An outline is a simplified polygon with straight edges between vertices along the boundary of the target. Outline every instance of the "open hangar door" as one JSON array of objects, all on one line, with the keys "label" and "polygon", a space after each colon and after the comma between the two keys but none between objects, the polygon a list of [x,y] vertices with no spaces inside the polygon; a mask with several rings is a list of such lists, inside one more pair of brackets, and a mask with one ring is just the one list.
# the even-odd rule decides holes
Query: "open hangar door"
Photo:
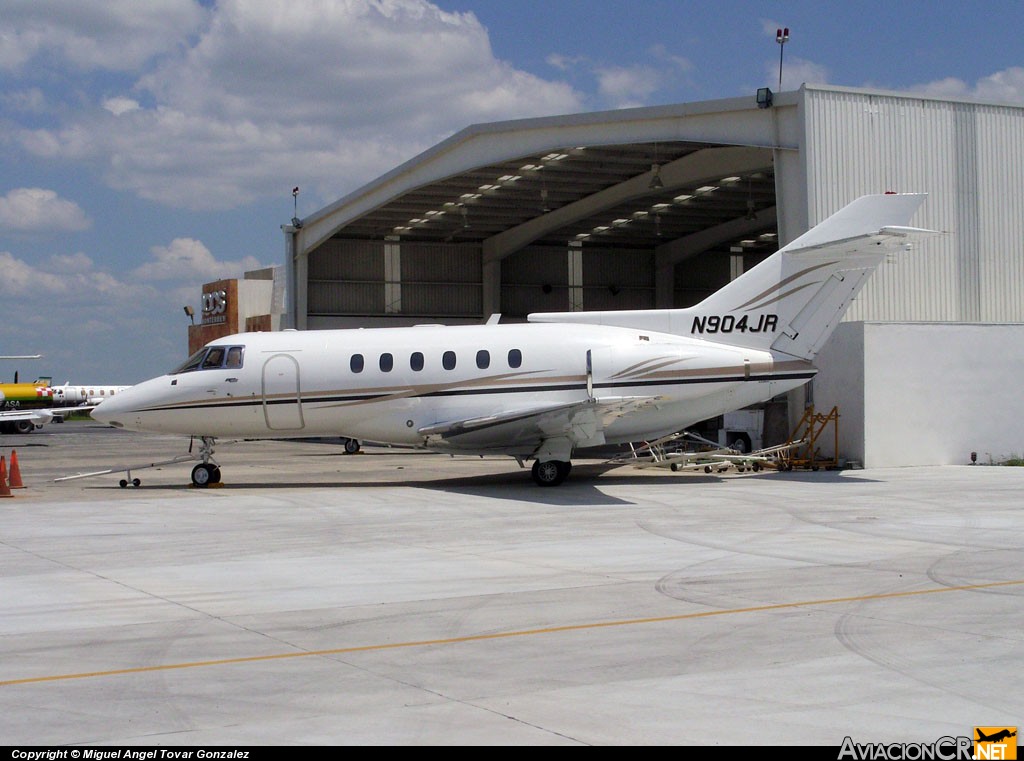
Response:
[{"label": "open hangar door", "polygon": [[406,324],[409,320],[476,321],[500,312],[505,319],[521,319],[535,311],[688,307],[777,249],[774,154],[768,149],[661,141],[648,143],[568,148],[538,156],[522,156],[415,188],[343,225],[308,254],[304,301],[307,327],[336,327],[370,317],[374,324]]}]

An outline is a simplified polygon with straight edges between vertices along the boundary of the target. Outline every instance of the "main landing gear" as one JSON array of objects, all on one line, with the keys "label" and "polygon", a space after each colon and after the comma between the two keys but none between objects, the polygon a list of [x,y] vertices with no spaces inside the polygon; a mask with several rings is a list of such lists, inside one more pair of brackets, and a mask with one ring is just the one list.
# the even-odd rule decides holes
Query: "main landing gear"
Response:
[{"label": "main landing gear", "polygon": [[562,483],[570,473],[572,466],[571,462],[554,460],[541,461],[537,460],[532,467],[532,476],[535,483],[540,486],[556,486]]},{"label": "main landing gear", "polygon": [[202,462],[194,467],[191,474],[192,483],[195,487],[206,488],[213,484],[221,483],[221,470],[213,459],[215,439],[211,437],[201,437],[200,454]]}]

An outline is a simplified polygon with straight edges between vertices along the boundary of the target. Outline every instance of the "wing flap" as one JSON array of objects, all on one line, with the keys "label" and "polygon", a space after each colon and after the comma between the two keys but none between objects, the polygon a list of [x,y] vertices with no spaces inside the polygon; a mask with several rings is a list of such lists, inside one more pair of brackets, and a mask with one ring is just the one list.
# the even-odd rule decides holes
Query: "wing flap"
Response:
[{"label": "wing flap", "polygon": [[519,455],[531,455],[546,441],[554,439],[567,439],[572,448],[604,444],[603,431],[611,422],[633,411],[657,402],[658,397],[607,397],[557,404],[539,405],[490,415],[447,422],[424,427],[418,430],[428,448],[451,452],[464,451],[490,451],[496,453]]}]

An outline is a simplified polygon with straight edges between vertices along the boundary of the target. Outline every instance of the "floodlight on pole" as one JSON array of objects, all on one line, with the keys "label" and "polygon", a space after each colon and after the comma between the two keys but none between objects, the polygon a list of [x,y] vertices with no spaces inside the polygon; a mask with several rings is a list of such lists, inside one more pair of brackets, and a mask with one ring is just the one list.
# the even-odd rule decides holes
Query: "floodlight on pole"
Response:
[{"label": "floodlight on pole", "polygon": [[789,27],[777,29],[777,33],[776,40],[780,47],[779,81],[779,90],[781,93],[782,87],[783,50],[784,48],[784,44],[789,40]]}]

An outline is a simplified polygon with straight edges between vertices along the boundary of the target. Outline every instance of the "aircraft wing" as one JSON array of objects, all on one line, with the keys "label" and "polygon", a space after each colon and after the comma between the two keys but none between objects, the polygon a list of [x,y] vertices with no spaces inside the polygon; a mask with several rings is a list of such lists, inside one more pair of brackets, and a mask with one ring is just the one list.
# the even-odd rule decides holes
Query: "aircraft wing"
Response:
[{"label": "aircraft wing", "polygon": [[658,401],[659,397],[606,397],[560,404],[541,405],[498,413],[488,416],[446,422],[418,429],[429,448],[452,452],[467,451],[491,451],[495,453],[530,455],[547,439],[567,438],[574,448],[600,445],[604,443],[603,429],[617,418]]},{"label": "aircraft wing", "polygon": [[8,410],[0,411],[0,423],[5,422],[30,421],[37,425],[43,425],[52,421],[55,416],[55,410],[51,409],[20,409],[16,410]]},{"label": "aircraft wing", "polygon": [[30,421],[39,426],[50,423],[56,417],[62,417],[78,411],[85,411],[93,409],[97,405],[84,405],[75,407],[47,408],[37,408],[6,410],[0,411],[0,423],[23,421]]}]

